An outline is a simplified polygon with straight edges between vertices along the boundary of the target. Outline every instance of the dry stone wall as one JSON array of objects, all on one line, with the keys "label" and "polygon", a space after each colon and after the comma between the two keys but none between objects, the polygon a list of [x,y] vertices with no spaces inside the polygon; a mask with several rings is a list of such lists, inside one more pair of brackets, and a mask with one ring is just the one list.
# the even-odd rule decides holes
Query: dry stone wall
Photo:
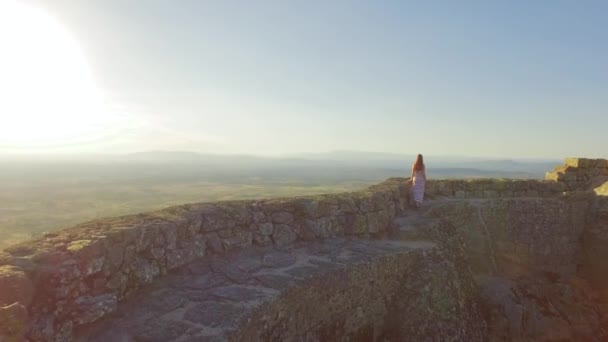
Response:
[{"label": "dry stone wall", "polygon": [[[599,292],[602,299],[605,303],[608,303],[608,192],[598,192],[591,215],[587,223],[584,235],[582,237],[584,265],[581,271],[584,276],[589,279],[594,286]],[[608,190],[608,182],[603,186]]]},{"label": "dry stone wall", "polygon": [[566,158],[564,164],[560,166],[556,166],[554,170],[546,173],[545,178],[547,180],[559,182],[565,185],[567,189],[571,191],[575,190],[588,189],[598,182],[602,183],[608,180],[608,160],[604,159],[570,158]]},{"label": "dry stone wall", "polygon": [[456,244],[445,245],[439,242],[440,246],[422,250],[380,256],[352,267],[341,267],[319,277],[312,277],[285,291],[276,299],[258,308],[231,340],[240,341],[486,341],[486,327],[478,300],[479,294],[467,265],[459,257]]},{"label": "dry stone wall", "polygon": [[426,185],[425,196],[431,199],[451,198],[458,199],[481,198],[501,198],[524,197],[560,197],[567,189],[564,183],[549,181],[527,180],[495,179],[477,179],[457,180],[448,179],[444,180],[429,180]]},{"label": "dry stone wall", "polygon": [[33,341],[68,340],[75,327],[95,321],[116,310],[118,302],[173,269],[210,254],[221,254],[253,245],[269,245],[284,246],[296,242],[340,236],[371,236],[384,234],[390,227],[393,217],[407,208],[408,186],[404,179],[393,179],[359,192],[298,198],[194,204],[174,207],[151,213],[92,221],[70,229],[47,234],[39,239],[5,249],[0,256],[0,319],[3,334],[19,340],[25,335]]},{"label": "dry stone wall", "polygon": [[578,265],[582,262],[580,240],[586,225],[586,221],[591,209],[590,205],[591,195],[570,195],[553,198],[522,198],[482,199],[467,201],[449,201],[433,207],[429,214],[448,222],[458,229],[467,247],[468,261],[475,273],[488,275],[499,274],[513,277],[532,274],[540,271],[566,275],[576,275]]}]

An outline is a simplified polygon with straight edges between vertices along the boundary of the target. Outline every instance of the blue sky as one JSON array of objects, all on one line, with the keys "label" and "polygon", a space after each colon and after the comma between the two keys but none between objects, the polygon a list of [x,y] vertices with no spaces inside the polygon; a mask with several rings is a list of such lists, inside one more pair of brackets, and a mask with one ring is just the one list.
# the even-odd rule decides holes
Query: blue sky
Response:
[{"label": "blue sky", "polygon": [[184,149],[205,152],[266,154],[327,151],[341,149],[391,152],[504,157],[563,157],[568,155],[608,157],[606,138],[608,131],[608,21],[608,2],[596,1],[197,1],[56,0],[51,1],[27,1],[54,16],[78,42],[98,85],[114,108],[119,108],[125,120],[97,141],[78,144],[78,148],[114,152],[153,149]]}]

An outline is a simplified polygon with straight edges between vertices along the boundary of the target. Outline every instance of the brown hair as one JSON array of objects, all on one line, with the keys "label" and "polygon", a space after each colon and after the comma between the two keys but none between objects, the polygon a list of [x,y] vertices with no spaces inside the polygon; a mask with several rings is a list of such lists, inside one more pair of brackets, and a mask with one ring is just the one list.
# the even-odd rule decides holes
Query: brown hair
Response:
[{"label": "brown hair", "polygon": [[419,171],[424,169],[425,168],[423,160],[423,156],[420,154],[418,154],[416,160],[414,164],[414,171]]}]

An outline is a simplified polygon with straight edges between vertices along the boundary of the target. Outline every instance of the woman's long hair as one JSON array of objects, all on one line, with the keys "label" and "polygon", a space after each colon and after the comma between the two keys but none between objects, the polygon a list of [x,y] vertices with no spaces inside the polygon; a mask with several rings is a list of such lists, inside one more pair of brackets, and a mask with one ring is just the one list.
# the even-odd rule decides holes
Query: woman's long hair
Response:
[{"label": "woman's long hair", "polygon": [[416,160],[414,164],[414,171],[418,171],[423,170],[425,166],[424,167],[423,156],[420,154],[418,154]]}]

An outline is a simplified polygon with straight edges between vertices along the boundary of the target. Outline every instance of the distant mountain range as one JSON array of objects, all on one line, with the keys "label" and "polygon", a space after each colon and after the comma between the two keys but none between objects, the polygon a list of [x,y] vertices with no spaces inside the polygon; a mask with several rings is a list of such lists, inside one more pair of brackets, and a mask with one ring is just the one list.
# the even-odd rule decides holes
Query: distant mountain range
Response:
[{"label": "distant mountain range", "polygon": [[[342,173],[356,174],[360,173],[381,175],[407,175],[416,155],[355,151],[346,150],[323,153],[308,153],[292,154],[270,157],[247,155],[214,154],[185,151],[146,151],[128,154],[41,156],[15,156],[0,158],[5,161],[19,161],[87,164],[88,163],[133,165],[138,164],[150,164],[169,165],[174,168],[180,165],[190,165],[196,169],[203,167],[216,172],[229,172],[247,174],[255,174],[280,173],[286,175],[316,174],[320,172],[335,173],[337,177]],[[482,177],[529,178],[542,178],[545,172],[551,170],[555,166],[562,163],[558,159],[512,159],[450,156],[432,156],[425,156],[425,162],[429,176],[443,178]]]},{"label": "distant mountain range", "polygon": [[[225,155],[207,154],[179,151],[147,151],[126,155],[125,158],[132,161],[161,162],[218,163],[239,164],[251,166],[268,163],[283,166],[327,166],[331,165],[345,167],[374,168],[408,170],[415,159],[415,155],[354,151],[334,151],[326,153],[291,154],[274,157],[262,157],[247,155]],[[426,156],[425,163],[430,172],[445,175],[472,175],[478,177],[495,174],[514,175],[537,178],[541,178],[545,171],[549,171],[556,165],[561,164],[561,160],[545,159],[495,159],[476,157],[439,156]],[[442,172],[433,172],[433,168],[437,170]]]}]

